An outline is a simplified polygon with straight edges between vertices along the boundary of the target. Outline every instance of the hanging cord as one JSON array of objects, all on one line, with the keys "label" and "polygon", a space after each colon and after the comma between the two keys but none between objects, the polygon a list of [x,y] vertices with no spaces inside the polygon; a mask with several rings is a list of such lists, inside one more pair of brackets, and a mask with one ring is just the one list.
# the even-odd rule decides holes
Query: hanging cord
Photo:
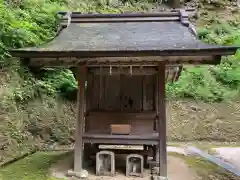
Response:
[{"label": "hanging cord", "polygon": [[130,73],[131,77],[133,72],[132,71],[132,65],[130,65]]},{"label": "hanging cord", "polygon": [[109,74],[112,75],[112,65],[110,63]]}]

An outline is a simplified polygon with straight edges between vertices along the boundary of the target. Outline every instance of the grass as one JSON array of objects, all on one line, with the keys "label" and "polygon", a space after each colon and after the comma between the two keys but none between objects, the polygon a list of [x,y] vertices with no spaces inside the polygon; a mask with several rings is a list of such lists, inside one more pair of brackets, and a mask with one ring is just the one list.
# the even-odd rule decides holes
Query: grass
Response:
[{"label": "grass", "polygon": [[186,156],[175,153],[169,153],[169,155],[181,158],[185,161],[186,164],[196,172],[200,180],[239,180],[239,177],[234,176],[220,167],[200,157],[194,156]]},{"label": "grass", "polygon": [[222,168],[202,158],[196,157],[192,157],[188,156],[190,157],[184,157],[185,160],[188,165],[195,170],[199,177],[200,177],[204,180],[240,180],[235,176],[234,176],[227,172]]},{"label": "grass", "polygon": [[64,156],[62,152],[38,152],[36,153],[16,162],[1,169],[0,170],[0,180],[57,180],[53,178],[52,178],[48,175],[48,171],[52,163],[56,162],[59,159]]}]

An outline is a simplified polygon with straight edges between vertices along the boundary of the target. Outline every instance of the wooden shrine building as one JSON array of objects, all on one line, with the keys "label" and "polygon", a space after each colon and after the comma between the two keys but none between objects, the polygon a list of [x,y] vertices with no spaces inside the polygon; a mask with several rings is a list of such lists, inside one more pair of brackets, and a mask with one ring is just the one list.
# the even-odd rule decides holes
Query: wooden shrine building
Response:
[{"label": "wooden shrine building", "polygon": [[[146,149],[152,148],[153,155],[156,161],[159,161],[160,167],[160,175],[166,177],[167,173],[166,128],[165,86],[166,76],[171,68],[175,74],[172,78],[176,80],[179,75],[182,64],[219,64],[222,56],[234,55],[238,47],[214,45],[204,43],[197,39],[196,33],[192,25],[189,23],[187,13],[183,10],[172,10],[156,13],[109,14],[82,14],[77,12],[69,13],[63,13],[63,21],[59,32],[55,38],[50,42],[42,46],[10,50],[11,56],[18,57],[28,62],[29,66],[50,67],[60,66],[68,68],[75,67],[79,86],[77,103],[78,103],[74,164],[74,172],[82,172],[83,150],[84,146],[89,148],[94,144],[144,145]],[[113,125],[128,125],[125,134],[115,134],[111,132]]]}]

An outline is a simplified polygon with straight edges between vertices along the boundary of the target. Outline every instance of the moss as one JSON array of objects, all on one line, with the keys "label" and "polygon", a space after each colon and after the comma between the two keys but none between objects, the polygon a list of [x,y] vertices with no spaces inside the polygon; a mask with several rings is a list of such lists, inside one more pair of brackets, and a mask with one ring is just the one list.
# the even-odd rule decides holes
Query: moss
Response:
[{"label": "moss", "polygon": [[12,164],[0,169],[0,179],[3,180],[55,180],[52,178],[48,175],[48,171],[52,163],[56,162],[59,159],[63,156],[63,152],[38,152],[25,158]]},{"label": "moss", "polygon": [[187,156],[181,155],[174,153],[170,153],[170,155],[182,158],[183,159],[184,159],[188,166],[194,170],[197,174],[200,179],[205,180],[239,180],[239,177],[237,177],[231,174],[222,168],[200,157],[196,156]]}]

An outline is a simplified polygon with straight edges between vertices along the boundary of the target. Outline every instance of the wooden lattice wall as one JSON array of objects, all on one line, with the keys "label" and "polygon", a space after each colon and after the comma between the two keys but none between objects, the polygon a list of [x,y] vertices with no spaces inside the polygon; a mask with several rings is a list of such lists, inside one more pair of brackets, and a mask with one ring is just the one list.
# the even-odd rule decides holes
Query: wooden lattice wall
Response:
[{"label": "wooden lattice wall", "polygon": [[89,109],[95,109],[123,111],[149,111],[154,110],[154,90],[156,79],[155,81],[155,76],[135,76],[113,75],[112,76],[106,75],[92,75],[88,82],[88,89]]},{"label": "wooden lattice wall", "polygon": [[[107,73],[89,73],[88,78],[88,90],[87,94],[88,98],[88,110],[107,110],[128,112],[131,111],[137,112],[146,111],[155,111],[156,87],[157,78],[156,80],[156,74],[139,75],[113,74],[111,75]],[[172,82],[175,81],[179,78],[181,70],[181,66],[172,66],[167,69],[166,74],[167,80]]]}]

